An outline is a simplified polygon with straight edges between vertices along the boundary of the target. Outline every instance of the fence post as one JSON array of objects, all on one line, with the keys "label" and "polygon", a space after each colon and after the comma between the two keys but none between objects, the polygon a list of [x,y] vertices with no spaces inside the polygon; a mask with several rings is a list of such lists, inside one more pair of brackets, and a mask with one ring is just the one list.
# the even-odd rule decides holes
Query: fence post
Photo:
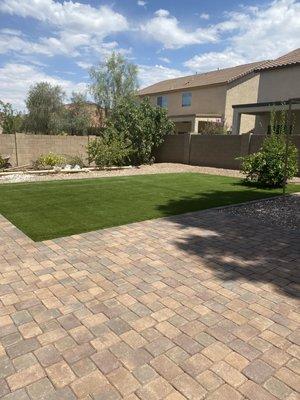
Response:
[{"label": "fence post", "polygon": [[16,131],[14,135],[15,143],[15,152],[16,164],[17,168],[19,166],[18,153],[17,139],[17,135]]},{"label": "fence post", "polygon": [[243,156],[249,155],[250,149],[250,144],[252,133],[248,133],[240,135],[241,137],[241,144],[240,155]]},{"label": "fence post", "polygon": [[90,166],[90,159],[88,153],[88,149],[90,142],[90,136],[88,133],[87,140],[87,146],[85,150],[86,150],[88,162],[88,166]]},{"label": "fence post", "polygon": [[191,133],[185,133],[184,136],[184,141],[183,156],[183,160],[184,164],[190,164],[190,156],[191,138]]}]

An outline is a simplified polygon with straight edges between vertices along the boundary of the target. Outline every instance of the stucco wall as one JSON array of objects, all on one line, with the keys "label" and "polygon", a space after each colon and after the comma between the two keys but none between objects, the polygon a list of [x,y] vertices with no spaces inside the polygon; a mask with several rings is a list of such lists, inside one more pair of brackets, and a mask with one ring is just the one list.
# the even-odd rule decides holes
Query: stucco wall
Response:
[{"label": "stucco wall", "polygon": [[[226,85],[220,85],[216,86],[204,87],[197,89],[192,89],[173,92],[161,95],[166,95],[168,99],[168,115],[179,115],[202,114],[213,114],[224,115],[225,109],[226,89]],[[192,101],[190,107],[182,107],[182,92],[192,92]],[[161,94],[157,94],[149,96],[152,104],[156,105],[156,99]]]},{"label": "stucco wall", "polygon": [[[156,162],[175,162],[195,165],[234,169],[238,169],[240,165],[240,161],[235,158],[257,152],[262,145],[265,135],[244,134],[242,135],[208,135],[186,134],[184,135],[171,135],[167,136],[165,141],[156,153]],[[293,135],[292,140],[298,148],[298,164],[300,170],[300,135]]]},{"label": "stucco wall", "polygon": [[300,66],[292,66],[290,67],[280,68],[272,70],[268,70],[260,73],[260,76],[257,101],[260,102],[277,101],[286,100],[291,98],[300,97]]},{"label": "stucco wall", "polygon": [[195,165],[212,166],[217,167],[234,169],[239,168],[240,162],[235,158],[240,156],[241,152],[241,144],[242,136],[218,135],[191,135],[190,158],[190,164]]},{"label": "stucco wall", "polygon": [[3,156],[10,156],[10,161],[12,165],[16,165],[16,161],[15,142],[15,135],[0,134],[0,155]]},{"label": "stucco wall", "polygon": [[[42,154],[46,154],[50,152],[73,156],[78,155],[85,161],[87,161],[87,154],[86,147],[88,143],[88,136],[68,136],[46,135],[28,135],[20,133],[16,135],[0,135],[0,155],[10,155],[12,165],[16,165],[16,153],[18,160],[18,165],[25,165],[30,164],[38,158]],[[16,152],[15,141],[17,146],[17,150]]]},{"label": "stucco wall", "polygon": [[[225,123],[230,131],[232,129],[233,115],[233,105],[253,103],[257,102],[259,82],[259,74],[251,74],[229,84],[226,97],[225,118]],[[255,116],[249,115],[242,115],[240,133],[245,133],[249,132],[253,130],[255,126]]]},{"label": "stucco wall", "polygon": [[179,135],[170,135],[166,136],[163,143],[156,152],[155,157],[155,162],[171,162],[184,163],[188,163],[189,153],[188,155],[189,150],[189,146],[190,134],[181,134]]}]

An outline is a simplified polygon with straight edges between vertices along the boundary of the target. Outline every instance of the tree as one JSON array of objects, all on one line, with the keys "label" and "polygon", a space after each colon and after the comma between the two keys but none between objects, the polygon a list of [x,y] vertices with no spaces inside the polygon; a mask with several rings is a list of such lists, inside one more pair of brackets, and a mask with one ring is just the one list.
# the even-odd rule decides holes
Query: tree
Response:
[{"label": "tree", "polygon": [[88,108],[88,104],[85,93],[81,93],[73,92],[71,98],[71,104],[65,109],[64,114],[64,131],[72,135],[88,135],[88,130],[92,124],[91,118],[91,114]]},{"label": "tree", "polygon": [[112,55],[104,62],[95,67],[91,68],[90,73],[90,77],[92,81],[90,88],[91,93],[93,96],[95,101],[100,109],[104,109],[106,118],[108,115],[109,111],[115,107],[119,99],[130,96],[135,93],[138,87],[137,78],[137,66],[129,62],[120,54],[112,53]]},{"label": "tree", "polygon": [[28,113],[26,121],[26,130],[34,133],[49,134],[56,130],[56,119],[61,118],[61,114],[63,111],[63,101],[65,97],[65,94],[61,87],[57,85],[52,85],[47,82],[39,82],[30,88],[26,101],[26,105],[29,113]]},{"label": "tree", "polygon": [[119,100],[117,105],[113,109],[108,121],[108,127],[116,133],[125,143],[129,143],[129,162],[134,165],[146,164],[154,161],[154,152],[163,141],[165,136],[174,130],[174,124],[168,119],[166,110],[160,107],[152,106],[148,98],[141,99],[141,101],[136,98],[124,98]]},{"label": "tree", "polygon": [[21,113],[17,112],[14,111],[12,105],[9,103],[4,103],[4,102],[0,100],[0,126],[1,124],[3,134],[12,134],[17,132],[20,131],[23,123],[23,117]]}]

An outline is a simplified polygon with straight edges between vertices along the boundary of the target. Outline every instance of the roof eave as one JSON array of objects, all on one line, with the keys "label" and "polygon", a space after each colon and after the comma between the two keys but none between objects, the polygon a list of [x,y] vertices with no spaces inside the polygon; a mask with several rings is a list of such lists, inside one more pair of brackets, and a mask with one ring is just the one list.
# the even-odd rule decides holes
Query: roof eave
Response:
[{"label": "roof eave", "polygon": [[222,86],[228,84],[229,81],[225,81],[223,82],[213,83],[211,84],[194,86],[190,87],[184,87],[176,89],[166,90],[159,91],[155,91],[147,93],[140,94],[138,93],[139,96],[145,96],[161,94],[165,94],[169,93],[186,91],[193,90],[201,88],[205,88],[213,86]]},{"label": "roof eave", "polygon": [[283,65],[276,65],[263,67],[256,69],[255,68],[255,72],[262,72],[270,70],[279,69],[285,68],[297,65],[300,65],[300,62],[298,61],[293,61],[295,62],[290,62]]}]

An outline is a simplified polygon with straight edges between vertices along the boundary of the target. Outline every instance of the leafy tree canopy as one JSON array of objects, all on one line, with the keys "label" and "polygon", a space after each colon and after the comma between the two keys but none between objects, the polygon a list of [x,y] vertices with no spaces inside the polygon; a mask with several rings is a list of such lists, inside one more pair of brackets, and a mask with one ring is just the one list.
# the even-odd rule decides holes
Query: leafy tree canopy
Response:
[{"label": "leafy tree canopy", "polygon": [[109,118],[108,125],[118,136],[123,138],[124,142],[129,143],[130,150],[129,157],[130,164],[136,165],[153,162],[155,149],[163,142],[164,136],[170,133],[174,130],[174,124],[168,119],[166,110],[164,108],[153,106],[147,97],[141,100],[133,97],[121,99],[113,109]]},{"label": "leafy tree canopy", "polygon": [[21,130],[23,122],[23,117],[21,113],[17,112],[14,111],[12,106],[10,103],[6,103],[0,100],[0,125],[2,129],[3,134],[12,134],[17,132]]},{"label": "leafy tree canopy", "polygon": [[63,110],[63,103],[65,96],[65,94],[61,87],[57,85],[52,85],[47,82],[39,82],[30,88],[26,101],[26,105],[29,112],[26,121],[26,129],[31,132],[35,133],[48,134],[52,133],[55,128],[56,121],[60,116]]},{"label": "leafy tree canopy", "polygon": [[85,93],[73,92],[71,98],[71,102],[67,108],[64,111],[61,130],[62,130],[72,135],[88,135],[88,130],[92,124],[91,117],[91,113],[88,107],[87,97]]},{"label": "leafy tree canopy", "polygon": [[137,66],[129,62],[120,54],[113,53],[106,61],[99,64],[98,66],[91,68],[90,73],[91,82],[90,89],[91,93],[95,101],[100,108],[104,109],[107,117],[109,111],[115,107],[119,99],[130,96],[135,93],[138,87],[137,74],[138,71]]}]

